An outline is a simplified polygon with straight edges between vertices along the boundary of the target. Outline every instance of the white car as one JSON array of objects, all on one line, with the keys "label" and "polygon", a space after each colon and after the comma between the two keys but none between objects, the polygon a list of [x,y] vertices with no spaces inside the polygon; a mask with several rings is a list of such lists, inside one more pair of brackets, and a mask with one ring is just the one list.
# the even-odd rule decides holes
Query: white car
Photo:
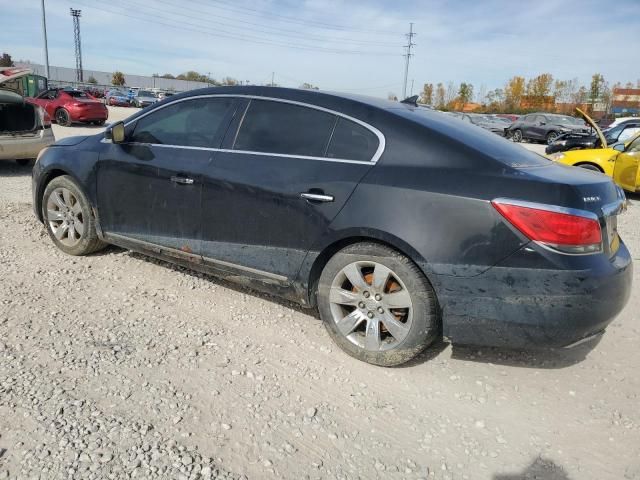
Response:
[{"label": "white car", "polygon": [[627,121],[628,120],[636,120],[640,117],[635,117],[632,116],[628,117],[620,117],[615,119],[612,123],[607,126],[608,130],[618,125],[623,122]]},{"label": "white car", "polygon": [[31,73],[29,69],[15,68],[1,68],[0,73],[0,160],[16,160],[18,164],[25,165],[31,160],[36,158],[41,150],[55,142],[50,119],[42,107],[26,102],[20,93],[17,79]]}]

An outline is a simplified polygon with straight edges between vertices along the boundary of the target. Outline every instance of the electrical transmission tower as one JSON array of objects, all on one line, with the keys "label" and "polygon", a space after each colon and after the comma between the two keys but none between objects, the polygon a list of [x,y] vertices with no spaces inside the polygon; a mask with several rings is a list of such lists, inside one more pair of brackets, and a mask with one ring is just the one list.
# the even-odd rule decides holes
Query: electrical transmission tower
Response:
[{"label": "electrical transmission tower", "polygon": [[416,45],[413,41],[413,37],[417,34],[413,32],[413,23],[410,23],[410,30],[408,34],[406,34],[408,41],[407,45],[405,45],[406,50],[405,59],[406,57],[405,67],[402,98],[404,99],[407,98],[407,87],[408,75],[410,59],[413,55],[411,52],[412,47]]},{"label": "electrical transmission tower", "polygon": [[70,13],[73,18],[74,32],[75,53],[76,61],[76,82],[83,82],[83,73],[82,60],[81,45],[80,26],[79,19],[81,15],[81,10],[74,9],[70,8]]}]

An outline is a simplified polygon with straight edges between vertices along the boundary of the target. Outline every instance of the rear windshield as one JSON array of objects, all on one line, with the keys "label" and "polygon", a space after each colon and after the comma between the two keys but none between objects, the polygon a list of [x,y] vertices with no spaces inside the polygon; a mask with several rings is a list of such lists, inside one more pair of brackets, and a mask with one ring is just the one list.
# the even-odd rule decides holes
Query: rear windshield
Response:
[{"label": "rear windshield", "polygon": [[471,149],[476,150],[504,164],[514,168],[523,168],[549,165],[550,160],[543,156],[528,150],[522,146],[505,139],[487,130],[479,128],[469,128],[469,124],[441,112],[409,107],[393,109],[393,112],[411,120],[437,132],[455,139]]}]

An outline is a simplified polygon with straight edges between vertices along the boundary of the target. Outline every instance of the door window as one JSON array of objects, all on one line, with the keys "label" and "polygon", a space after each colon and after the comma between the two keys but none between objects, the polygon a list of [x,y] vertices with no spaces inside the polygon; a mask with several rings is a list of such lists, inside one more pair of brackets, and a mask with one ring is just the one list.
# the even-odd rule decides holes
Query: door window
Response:
[{"label": "door window", "polygon": [[231,98],[199,98],[175,103],[155,111],[137,121],[134,131],[128,141],[134,143],[160,144],[167,145],[210,148],[218,147],[227,125],[228,114],[235,101]]},{"label": "door window", "polygon": [[640,126],[632,125],[628,125],[630,126],[626,126],[620,134],[617,140],[618,141],[624,142],[630,139],[636,134],[640,131]]},{"label": "door window", "polygon": [[237,135],[234,146],[235,150],[304,156],[311,156],[320,157],[324,156],[335,120],[335,115],[306,107],[287,103],[254,99],[250,103]]},{"label": "door window", "polygon": [[637,139],[630,144],[625,153],[633,153],[640,152],[640,137],[637,138]]},{"label": "door window", "polygon": [[538,115],[536,118],[536,123],[541,124],[546,122],[546,118],[544,116]]},{"label": "door window", "polygon": [[339,117],[329,144],[326,157],[341,159],[365,161],[371,161],[379,146],[379,140],[377,136],[368,129],[352,121]]}]

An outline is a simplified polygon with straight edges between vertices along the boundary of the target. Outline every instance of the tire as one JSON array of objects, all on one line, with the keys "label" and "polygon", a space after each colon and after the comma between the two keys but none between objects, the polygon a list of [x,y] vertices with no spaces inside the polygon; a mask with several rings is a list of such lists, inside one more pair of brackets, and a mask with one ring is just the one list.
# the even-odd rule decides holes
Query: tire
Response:
[{"label": "tire", "polygon": [[93,214],[92,209],[85,195],[77,183],[69,175],[55,177],[46,187],[42,199],[42,211],[44,222],[50,237],[55,245],[65,253],[76,256],[87,255],[103,248],[107,245],[98,238],[96,230],[96,220]]},{"label": "tire", "polygon": [[[434,291],[426,278],[412,261],[395,250],[376,243],[358,243],[340,250],[328,261],[320,276],[317,293],[317,302],[320,315],[330,336],[343,351],[357,359],[376,365],[389,367],[402,364],[416,357],[435,340],[440,333],[437,303]],[[360,288],[350,281],[345,272],[349,272],[350,277],[360,282]],[[383,279],[378,288],[374,284],[378,279]],[[395,296],[391,307],[391,295]],[[360,277],[353,277],[360,271]],[[406,309],[400,305],[409,305]]]},{"label": "tire", "polygon": [[98,126],[102,126],[104,125],[106,121],[104,120],[101,120],[92,122],[94,125]]},{"label": "tire", "polygon": [[553,131],[550,131],[546,136],[546,141],[547,145],[551,145],[558,137],[559,136],[557,132]]},{"label": "tire", "polygon": [[69,126],[71,125],[71,121],[70,116],[67,110],[63,108],[59,108],[55,113],[55,115],[56,123],[61,126]]},{"label": "tire", "polygon": [[25,166],[29,165],[32,161],[32,159],[17,159],[16,162],[19,166]]},{"label": "tire", "polygon": [[601,173],[603,173],[603,170],[596,166],[591,164],[583,164],[579,165],[575,165],[577,166],[584,169],[594,171]]},{"label": "tire", "polygon": [[518,143],[522,142],[523,138],[522,131],[519,129],[515,129],[517,130],[514,130],[512,135],[511,137],[512,141]]}]

